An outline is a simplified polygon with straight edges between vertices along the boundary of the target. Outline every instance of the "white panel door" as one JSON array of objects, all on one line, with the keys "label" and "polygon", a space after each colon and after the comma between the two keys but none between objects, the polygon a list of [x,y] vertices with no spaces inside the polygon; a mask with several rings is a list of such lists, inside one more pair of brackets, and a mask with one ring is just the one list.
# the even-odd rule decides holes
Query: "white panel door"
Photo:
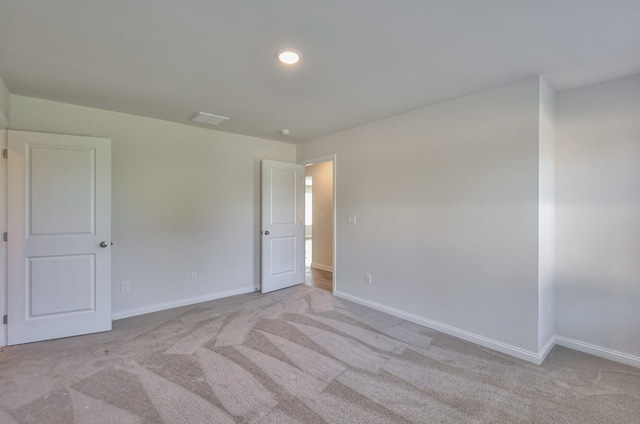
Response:
[{"label": "white panel door", "polygon": [[261,292],[265,293],[299,284],[304,282],[304,166],[295,164],[266,160],[262,160],[262,231]]},{"label": "white panel door", "polygon": [[8,157],[8,343],[11,345],[111,330],[111,143],[109,139],[16,131],[9,131]]}]

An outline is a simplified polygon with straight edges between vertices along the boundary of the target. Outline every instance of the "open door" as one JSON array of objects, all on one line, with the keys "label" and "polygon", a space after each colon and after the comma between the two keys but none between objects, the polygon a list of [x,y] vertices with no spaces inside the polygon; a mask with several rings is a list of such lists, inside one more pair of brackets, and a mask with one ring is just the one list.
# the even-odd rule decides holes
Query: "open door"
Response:
[{"label": "open door", "polygon": [[8,341],[10,345],[111,330],[111,141],[107,139],[15,131],[9,131],[8,156]]},{"label": "open door", "polygon": [[266,160],[262,160],[262,206],[261,216],[262,220],[261,243],[261,292],[265,293],[299,284],[304,282],[304,166],[295,164]]}]

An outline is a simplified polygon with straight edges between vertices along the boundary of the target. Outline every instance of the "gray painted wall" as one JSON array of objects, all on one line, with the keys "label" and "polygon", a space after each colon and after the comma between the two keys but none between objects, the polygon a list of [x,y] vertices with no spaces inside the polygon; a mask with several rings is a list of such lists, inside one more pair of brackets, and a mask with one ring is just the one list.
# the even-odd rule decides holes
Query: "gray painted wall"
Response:
[{"label": "gray painted wall", "polygon": [[558,335],[640,357],[640,75],[606,83],[559,93],[557,97],[556,212],[556,259],[557,331]]},{"label": "gray painted wall", "polygon": [[[538,353],[538,300],[539,96],[540,82],[538,77],[467,96],[304,143],[298,146],[298,161],[337,153],[337,291],[497,341],[530,352]],[[364,285],[364,275],[367,271],[373,275],[373,285]],[[357,214],[357,224],[348,224],[348,214]]]}]

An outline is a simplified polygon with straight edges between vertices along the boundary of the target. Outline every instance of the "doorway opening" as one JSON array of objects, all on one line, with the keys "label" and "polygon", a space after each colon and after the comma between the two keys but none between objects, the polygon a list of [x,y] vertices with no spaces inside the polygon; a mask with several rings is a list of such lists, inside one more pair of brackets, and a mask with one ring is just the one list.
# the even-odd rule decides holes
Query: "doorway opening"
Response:
[{"label": "doorway opening", "polygon": [[325,158],[308,162],[305,168],[305,281],[308,285],[332,292],[334,288],[334,250],[335,246],[334,239],[335,204],[334,187],[334,160]]}]

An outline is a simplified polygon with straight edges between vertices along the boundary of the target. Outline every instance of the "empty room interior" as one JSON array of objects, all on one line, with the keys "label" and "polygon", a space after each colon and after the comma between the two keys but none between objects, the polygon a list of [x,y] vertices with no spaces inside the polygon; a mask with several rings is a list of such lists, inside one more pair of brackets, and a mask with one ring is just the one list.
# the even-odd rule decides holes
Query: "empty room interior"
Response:
[{"label": "empty room interior", "polygon": [[259,423],[640,423],[640,3],[636,0],[427,1],[159,0],[74,1],[0,0],[0,233],[0,423]]}]

